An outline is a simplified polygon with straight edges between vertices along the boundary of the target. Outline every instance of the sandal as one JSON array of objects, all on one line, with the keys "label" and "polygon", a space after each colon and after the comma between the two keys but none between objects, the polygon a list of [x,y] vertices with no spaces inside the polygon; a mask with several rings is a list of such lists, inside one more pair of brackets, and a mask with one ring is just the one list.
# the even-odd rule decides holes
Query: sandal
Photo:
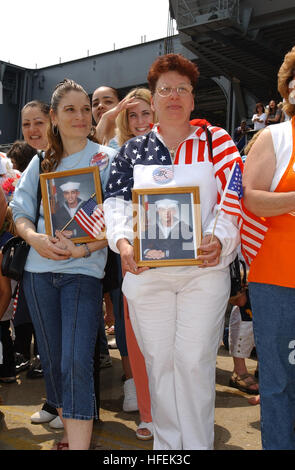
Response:
[{"label": "sandal", "polygon": [[[151,422],[141,422],[138,427],[136,431],[136,437],[137,439],[146,441],[147,440],[151,440],[153,437],[153,423]],[[149,431],[149,434],[145,435],[141,434],[138,432],[140,429],[144,429]]]},{"label": "sandal", "polygon": [[[234,388],[236,388],[243,392],[253,395],[257,395],[259,394],[259,390],[257,390],[249,388],[253,385],[257,384],[257,383],[252,375],[247,373],[239,376],[236,372],[234,372],[229,382],[229,385]],[[247,381],[246,382],[247,379],[251,379]]]},{"label": "sandal", "polygon": [[252,405],[259,405],[260,403],[260,395],[257,395],[248,399],[248,403]]},{"label": "sandal", "polygon": [[66,442],[57,442],[53,448],[51,449],[54,450],[69,450],[69,444]]}]

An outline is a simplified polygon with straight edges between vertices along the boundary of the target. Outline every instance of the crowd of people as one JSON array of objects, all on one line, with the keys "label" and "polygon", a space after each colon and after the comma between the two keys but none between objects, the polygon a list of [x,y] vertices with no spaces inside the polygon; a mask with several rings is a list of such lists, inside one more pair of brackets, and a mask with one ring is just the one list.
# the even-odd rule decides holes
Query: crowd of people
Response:
[{"label": "crowd of people", "polygon": [[[295,449],[294,423],[295,419],[294,359],[294,278],[291,266],[295,208],[294,192],[295,142],[293,82],[295,47],[286,56],[278,75],[279,92],[284,102],[283,110],[271,99],[266,110],[262,102],[257,103],[252,120],[255,134],[248,147],[245,137],[251,129],[243,119],[233,138],[222,128],[203,120],[191,120],[199,71],[195,64],[179,54],[160,55],[150,67],[147,77],[149,89],[141,87],[131,90],[122,100],[112,87],[103,84],[93,91],[92,102],[82,85],[66,78],[55,86],[49,106],[36,100],[25,104],[21,114],[24,140],[15,142],[5,160],[6,170],[13,174],[14,186],[8,195],[3,184],[8,179],[4,173],[0,190],[0,245],[18,233],[30,246],[23,277],[19,285],[0,274],[0,337],[3,351],[0,355],[0,380],[5,383],[15,382],[17,372],[29,366],[32,336],[34,340],[35,371],[45,378],[46,402],[30,419],[36,423],[49,422],[54,428],[64,428],[63,437],[54,445],[54,450],[89,450],[94,420],[99,418],[99,369],[111,365],[105,330],[103,307],[110,301],[114,316],[115,341],[120,353],[124,378],[123,411],[139,411],[140,421],[135,437],[144,440],[153,439],[154,450],[209,450],[214,448],[214,418],[216,358],[224,332],[225,313],[230,302],[234,305],[230,318],[229,349],[234,362],[230,385],[254,396],[261,405],[262,449]],[[50,235],[45,224],[45,204],[37,205],[40,173],[54,174],[54,179],[93,166],[98,167],[106,228],[90,240],[76,242],[72,230],[60,229],[55,208],[54,230]],[[243,174],[243,202],[247,216],[268,227],[265,236],[255,241],[258,248],[251,263],[248,277],[237,296],[230,298],[230,267],[237,255],[244,261],[241,246],[249,240],[241,230],[242,202],[238,215],[230,209],[219,210],[235,167]],[[139,263],[134,246],[135,238],[133,192],[146,190],[161,195],[157,201],[157,217],[162,224],[162,232],[155,230],[154,238],[162,245],[143,243],[144,260],[175,259],[170,265]],[[179,202],[173,196],[173,189],[198,186],[202,240],[197,248],[191,238],[191,249],[184,254],[178,242],[176,256],[168,253],[178,227],[189,226],[180,219]],[[70,221],[85,205],[79,199],[81,185],[72,179],[60,186]],[[255,346],[258,359],[256,378],[248,373],[246,361]],[[11,320],[14,324],[15,340],[11,339]],[[17,302],[13,301],[14,289],[18,289]],[[159,167],[168,170],[159,176]],[[149,217],[149,203],[144,204]]]},{"label": "crowd of people", "polygon": [[264,128],[271,125],[289,121],[291,117],[284,111],[285,100],[278,102],[274,99],[271,99],[268,104],[265,105],[261,102],[256,103],[254,113],[251,119],[247,120],[246,118],[242,118],[240,125],[235,129],[233,139],[242,156],[246,155],[245,153],[245,149],[255,133]]}]

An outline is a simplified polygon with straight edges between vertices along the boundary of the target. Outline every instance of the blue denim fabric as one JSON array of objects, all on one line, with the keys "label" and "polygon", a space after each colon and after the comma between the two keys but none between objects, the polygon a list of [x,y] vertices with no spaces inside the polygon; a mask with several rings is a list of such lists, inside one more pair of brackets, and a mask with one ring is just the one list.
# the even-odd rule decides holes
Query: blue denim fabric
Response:
[{"label": "blue denim fabric", "polygon": [[63,408],[63,418],[87,420],[97,417],[95,399],[93,373],[93,361],[99,321],[99,307],[102,301],[102,292],[100,280],[94,277],[78,274],[35,273],[25,272],[23,282],[25,294],[36,333],[41,361],[44,373],[48,403],[57,408]]},{"label": "blue denim fabric", "polygon": [[123,296],[121,288],[117,288],[110,291],[110,295],[113,305],[113,309],[115,320],[115,331],[116,343],[120,353],[121,357],[125,357],[129,355],[128,354],[126,339],[125,324],[124,311]]},{"label": "blue denim fabric", "polygon": [[259,385],[261,401],[261,423],[262,447],[266,450],[286,450],[295,449],[295,433],[294,429],[295,421],[295,289],[267,284],[250,283],[249,287],[253,316],[253,324],[255,341],[259,365]]},{"label": "blue denim fabric", "polygon": [[99,318],[98,337],[100,354],[103,354],[108,355],[109,353],[107,335],[106,337],[105,326],[104,316],[102,310],[102,306],[101,309],[101,315],[100,313]]}]

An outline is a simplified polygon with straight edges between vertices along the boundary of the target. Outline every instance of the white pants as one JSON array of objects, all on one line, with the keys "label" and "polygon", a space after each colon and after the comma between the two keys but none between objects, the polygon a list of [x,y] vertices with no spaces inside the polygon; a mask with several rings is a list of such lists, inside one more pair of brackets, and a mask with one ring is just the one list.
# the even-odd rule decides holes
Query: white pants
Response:
[{"label": "white pants", "polygon": [[154,426],[154,450],[212,449],[214,441],[214,416],[216,357],[223,330],[225,312],[229,296],[230,285],[228,268],[221,270],[189,269],[170,268],[150,269],[137,276],[127,273],[123,283],[123,291],[128,301],[131,322],[140,348],[144,356],[148,375],[151,400],[151,409]]},{"label": "white pants", "polygon": [[231,356],[241,358],[249,358],[254,347],[255,346],[253,329],[253,325],[252,321],[242,321],[240,310],[238,306],[234,306],[231,312],[229,324],[229,352]]}]

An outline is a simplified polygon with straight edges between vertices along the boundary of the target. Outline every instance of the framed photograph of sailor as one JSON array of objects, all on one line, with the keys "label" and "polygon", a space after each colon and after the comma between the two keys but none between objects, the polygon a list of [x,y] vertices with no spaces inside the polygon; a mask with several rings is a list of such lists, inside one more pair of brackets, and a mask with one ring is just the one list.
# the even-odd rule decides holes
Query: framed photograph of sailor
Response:
[{"label": "framed photograph of sailor", "polygon": [[165,266],[193,265],[202,264],[197,258],[202,237],[200,196],[198,187],[179,187],[177,188],[133,189],[134,244],[135,259],[138,265],[154,267]]},{"label": "framed photograph of sailor", "polygon": [[97,166],[92,166],[87,168],[59,172],[45,173],[40,175],[41,189],[45,223],[46,234],[54,236],[57,229],[65,235],[75,243],[84,243],[94,241],[105,237],[105,230],[102,212],[102,194],[99,174],[99,170]]}]

